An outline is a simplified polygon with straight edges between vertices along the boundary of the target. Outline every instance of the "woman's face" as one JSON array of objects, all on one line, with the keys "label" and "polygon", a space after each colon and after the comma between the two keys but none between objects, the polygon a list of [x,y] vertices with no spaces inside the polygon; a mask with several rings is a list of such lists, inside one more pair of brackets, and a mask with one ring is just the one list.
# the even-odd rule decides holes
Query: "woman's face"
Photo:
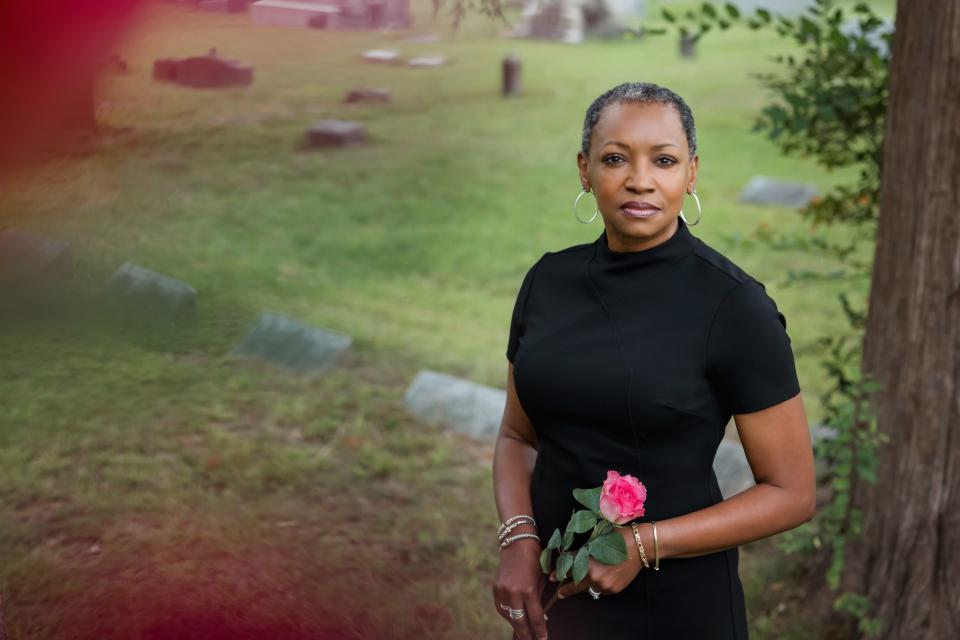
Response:
[{"label": "woman's face", "polygon": [[610,249],[616,251],[637,251],[647,249],[666,241],[676,230],[678,217],[684,201],[684,195],[695,188],[698,157],[690,157],[687,139],[676,110],[672,105],[655,103],[614,103],[604,108],[592,136],[589,158],[579,152],[577,158],[583,189],[592,188],[603,220]]}]

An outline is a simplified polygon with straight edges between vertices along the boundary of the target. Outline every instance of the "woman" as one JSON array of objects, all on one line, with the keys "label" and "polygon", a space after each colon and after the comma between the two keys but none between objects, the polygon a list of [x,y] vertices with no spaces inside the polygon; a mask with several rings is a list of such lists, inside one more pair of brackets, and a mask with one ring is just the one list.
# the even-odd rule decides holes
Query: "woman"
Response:
[{"label": "woman", "polygon": [[[605,230],[596,241],[545,254],[527,273],[520,288],[510,327],[507,400],[493,462],[495,500],[501,520],[511,525],[493,587],[495,605],[520,639],[747,639],[744,598],[738,574],[738,546],[795,527],[811,519],[815,508],[815,482],[811,443],[785,319],[758,281],[690,233],[682,208],[686,193],[701,207],[695,192],[698,164],[693,116],[685,102],[670,90],[648,83],[625,83],[605,92],[587,110],[577,161],[583,192],[593,192]],[[571,491],[601,485],[610,469],[639,478],[648,489],[645,516],[638,520],[639,544],[630,527],[619,528],[631,557],[620,565],[606,566],[591,559],[587,577],[580,584],[563,583],[558,600],[545,617],[542,604],[552,592],[538,563],[540,551],[555,528],[563,529],[576,505]],[[724,502],[711,463],[732,415],[757,485]],[[640,547],[645,548],[649,570],[640,558]]]}]

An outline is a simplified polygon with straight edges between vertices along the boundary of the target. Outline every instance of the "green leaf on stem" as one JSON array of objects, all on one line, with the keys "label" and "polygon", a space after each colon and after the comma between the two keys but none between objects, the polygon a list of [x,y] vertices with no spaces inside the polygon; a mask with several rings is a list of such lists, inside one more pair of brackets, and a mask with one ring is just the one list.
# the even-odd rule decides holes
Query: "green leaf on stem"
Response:
[{"label": "green leaf on stem", "polygon": [[613,532],[597,538],[588,543],[590,556],[602,563],[608,565],[614,565],[619,564],[627,560],[628,556],[624,539],[619,533]]},{"label": "green leaf on stem", "polygon": [[558,557],[556,567],[556,577],[558,582],[562,582],[566,577],[572,566],[574,561],[574,556],[572,552],[564,552]]},{"label": "green leaf on stem", "polygon": [[552,550],[546,547],[542,552],[540,556],[540,564],[542,569],[545,574],[549,574],[551,571],[551,560]]},{"label": "green leaf on stem", "polygon": [[575,512],[572,516],[567,526],[567,532],[578,533],[583,533],[591,530],[595,525],[597,521],[597,516],[593,511],[585,510],[581,510]]},{"label": "green leaf on stem", "polygon": [[573,489],[573,497],[581,504],[586,507],[591,511],[595,512],[599,512],[599,504],[602,487],[603,486],[592,489]]},{"label": "green leaf on stem", "polygon": [[588,545],[585,545],[579,549],[574,559],[572,577],[574,583],[580,583],[586,576],[588,571],[590,554],[589,552]]},{"label": "green leaf on stem", "polygon": [[574,532],[569,529],[563,534],[562,540],[562,544],[561,549],[566,552],[570,547],[574,539]]},{"label": "green leaf on stem", "polygon": [[546,549],[548,550],[559,549],[561,544],[561,535],[559,529],[555,529],[548,542]]},{"label": "green leaf on stem", "polygon": [[598,524],[594,532],[593,537],[597,538],[613,531],[615,526],[609,520],[601,519]]}]

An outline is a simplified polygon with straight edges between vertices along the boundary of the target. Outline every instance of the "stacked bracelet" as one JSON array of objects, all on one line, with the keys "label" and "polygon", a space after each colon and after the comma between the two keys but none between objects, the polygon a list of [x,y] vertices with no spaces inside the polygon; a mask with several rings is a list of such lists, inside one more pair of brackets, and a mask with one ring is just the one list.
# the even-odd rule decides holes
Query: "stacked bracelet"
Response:
[{"label": "stacked bracelet", "polygon": [[639,534],[638,525],[635,523],[631,525],[633,534],[637,547],[639,551],[640,558],[644,568],[649,569],[649,565],[643,545]]},{"label": "stacked bracelet", "polygon": [[528,533],[523,533],[508,537],[509,534],[517,527],[523,524],[531,524],[536,530],[536,522],[532,516],[522,514],[509,518],[506,522],[502,523],[498,529],[498,539],[501,549],[507,546],[515,540],[527,537],[535,538],[539,541],[539,535]]},{"label": "stacked bracelet", "polygon": [[536,539],[539,543],[540,539],[539,536],[535,534],[529,533],[521,533],[504,539],[500,544],[500,548],[502,549],[508,546],[513,542],[520,539],[525,538],[531,538]]},{"label": "stacked bracelet", "polygon": [[658,571],[659,569],[659,547],[657,531],[656,521],[652,521],[653,536],[654,540],[655,550],[655,562],[654,569]]},{"label": "stacked bracelet", "polygon": [[510,518],[500,525],[498,529],[498,536],[502,536],[503,532],[513,523],[519,520],[527,520],[534,524],[535,524],[534,518],[532,516],[524,514],[520,514]]},{"label": "stacked bracelet", "polygon": [[520,525],[526,524],[530,524],[536,529],[536,524],[532,517],[528,516],[519,516],[523,519],[519,519],[509,524],[503,524],[498,531],[498,537],[501,541],[511,532]]}]

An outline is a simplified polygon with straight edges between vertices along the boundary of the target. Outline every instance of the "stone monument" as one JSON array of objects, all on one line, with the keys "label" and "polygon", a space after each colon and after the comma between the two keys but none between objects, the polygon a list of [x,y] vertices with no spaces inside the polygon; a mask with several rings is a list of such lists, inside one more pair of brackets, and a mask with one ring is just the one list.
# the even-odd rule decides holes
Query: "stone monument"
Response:
[{"label": "stone monument", "polygon": [[327,29],[397,29],[410,27],[412,23],[409,6],[409,0],[260,0],[250,5],[251,20],[254,25],[265,25],[304,28]]},{"label": "stone monument", "polygon": [[236,60],[219,56],[214,48],[207,55],[184,58],[168,58],[155,60],[153,68],[153,77],[157,80],[171,82],[181,86],[196,88],[225,88],[250,85],[253,80],[253,67]]},{"label": "stone monument", "polygon": [[405,392],[404,401],[407,411],[416,418],[424,423],[443,426],[482,439],[493,439],[497,435],[506,400],[506,393],[502,390],[489,387],[434,371],[423,370],[418,373]]},{"label": "stone monument", "polygon": [[196,315],[197,301],[197,291],[187,283],[129,262],[120,266],[104,287],[104,294],[116,305],[145,318],[155,321],[159,320],[180,322],[192,320]]},{"label": "stone monument", "polygon": [[327,372],[352,346],[352,337],[335,332],[306,325],[288,317],[270,312],[264,311],[241,343],[232,351],[232,355],[258,359],[280,368],[300,374],[317,376]]},{"label": "stone monument", "polygon": [[740,201],[744,203],[764,205],[770,204],[798,208],[807,206],[812,200],[818,196],[818,192],[815,186],[809,184],[786,181],[764,176],[754,176],[745,187],[740,196]]},{"label": "stone monument", "polygon": [[627,30],[626,23],[645,14],[645,0],[527,0],[524,6],[521,20],[514,31],[513,36],[519,37],[554,40],[570,43],[578,43],[589,37],[621,34]]},{"label": "stone monument", "polygon": [[368,138],[365,126],[358,122],[335,119],[327,119],[318,122],[309,127],[306,133],[306,147],[312,149],[330,147],[342,147],[365,143]]}]

